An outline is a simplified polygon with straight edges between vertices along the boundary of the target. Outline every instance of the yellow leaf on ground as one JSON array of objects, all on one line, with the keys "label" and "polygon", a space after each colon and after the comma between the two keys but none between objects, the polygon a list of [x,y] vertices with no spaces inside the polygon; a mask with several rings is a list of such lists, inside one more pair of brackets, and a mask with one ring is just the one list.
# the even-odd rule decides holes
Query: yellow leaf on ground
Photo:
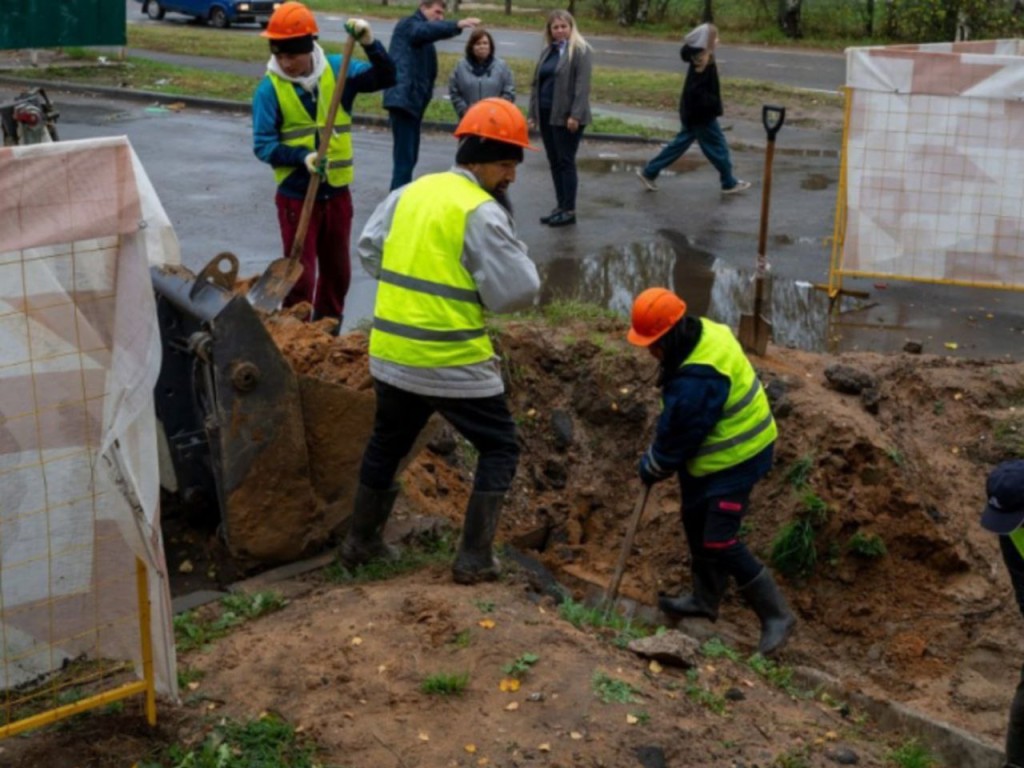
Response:
[{"label": "yellow leaf on ground", "polygon": [[639,719],[635,715],[631,714],[626,714],[626,720],[627,724],[634,725],[638,723]]},{"label": "yellow leaf on ground", "polygon": [[377,670],[378,674],[382,674],[386,672],[387,670],[387,666],[382,664],[378,666]]},{"label": "yellow leaf on ground", "polygon": [[574,740],[583,740],[583,734],[577,731],[571,731],[570,734],[570,738]]},{"label": "yellow leaf on ground", "polygon": [[363,641],[360,637],[357,636],[352,638],[351,643],[352,645],[357,646],[361,645]]},{"label": "yellow leaf on ground", "polygon": [[493,629],[496,625],[494,621],[490,619],[483,619],[478,622],[479,626],[487,630]]},{"label": "yellow leaf on ground", "polygon": [[180,573],[189,573],[193,572],[194,568],[193,563],[189,560],[185,560],[179,565],[178,569]]},{"label": "yellow leaf on ground", "polygon": [[200,683],[197,681],[192,681],[187,684],[188,689],[192,691],[196,690],[200,687]]},{"label": "yellow leaf on ground", "polygon": [[430,740],[429,734],[423,731],[418,732],[418,737],[420,741],[427,742]]},{"label": "yellow leaf on ground", "polygon": [[951,350],[955,350],[958,349],[958,343],[954,342],[946,342],[945,344],[944,342],[944,347]]},{"label": "yellow leaf on ground", "polygon": [[500,681],[499,689],[504,692],[515,692],[519,690],[521,683],[517,678],[505,678]]},{"label": "yellow leaf on ground", "polygon": [[464,748],[465,751],[470,754],[475,754],[478,748],[474,744],[470,743],[465,745]]},{"label": "yellow leaf on ground", "polygon": [[477,760],[477,766],[479,766],[483,767],[489,765],[489,759],[485,757],[482,757]]},{"label": "yellow leaf on ground", "polygon": [[506,705],[504,709],[507,711],[516,711],[519,707],[519,703],[514,701]]},{"label": "yellow leaf on ground", "polygon": [[651,660],[648,668],[651,673],[655,675],[662,673],[662,665],[656,660]]},{"label": "yellow leaf on ground", "polygon": [[537,749],[542,752],[550,752],[551,748],[549,743],[543,743],[538,745]]}]

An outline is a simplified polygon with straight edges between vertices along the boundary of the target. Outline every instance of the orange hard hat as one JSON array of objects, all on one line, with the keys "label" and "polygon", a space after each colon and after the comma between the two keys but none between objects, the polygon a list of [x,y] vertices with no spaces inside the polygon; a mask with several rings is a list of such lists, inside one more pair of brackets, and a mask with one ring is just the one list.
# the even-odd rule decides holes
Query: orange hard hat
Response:
[{"label": "orange hard hat", "polygon": [[261,35],[272,40],[277,40],[302,37],[313,35],[318,35],[318,27],[314,15],[306,6],[299,2],[289,1],[278,6],[271,15],[268,25]]},{"label": "orange hard hat", "polygon": [[638,346],[648,347],[663,336],[686,314],[686,303],[675,294],[666,288],[648,288],[636,297],[632,308],[631,327],[627,335],[628,342]]},{"label": "orange hard hat", "polygon": [[520,110],[507,100],[495,96],[478,101],[469,108],[460,121],[454,133],[457,138],[471,135],[493,140],[536,151],[537,147],[530,146],[527,122]]}]

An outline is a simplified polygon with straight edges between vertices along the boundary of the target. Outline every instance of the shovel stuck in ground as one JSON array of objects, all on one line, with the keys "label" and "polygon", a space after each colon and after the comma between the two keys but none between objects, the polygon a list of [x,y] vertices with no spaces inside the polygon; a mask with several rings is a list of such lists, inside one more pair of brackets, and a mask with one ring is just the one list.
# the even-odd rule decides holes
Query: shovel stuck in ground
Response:
[{"label": "shovel stuck in ground", "polygon": [[[304,269],[300,260],[304,246],[311,216],[320,183],[320,174],[314,172],[310,179],[296,231],[288,256],[274,260],[247,293],[247,298],[255,309],[266,312],[277,310],[301,276]],[[338,76],[317,150],[316,167],[320,168],[325,159],[329,142],[333,135],[335,119],[347,78],[356,39],[350,36],[346,41]]]},{"label": "shovel stuck in ground", "polygon": [[765,277],[767,272],[766,245],[775,137],[784,123],[785,115],[785,107],[764,105],[762,109],[762,121],[767,134],[765,168],[762,192],[758,248],[755,278],[755,295],[752,315],[741,314],[738,337],[743,349],[759,356],[764,356],[772,331],[771,323],[763,317],[763,298]]}]

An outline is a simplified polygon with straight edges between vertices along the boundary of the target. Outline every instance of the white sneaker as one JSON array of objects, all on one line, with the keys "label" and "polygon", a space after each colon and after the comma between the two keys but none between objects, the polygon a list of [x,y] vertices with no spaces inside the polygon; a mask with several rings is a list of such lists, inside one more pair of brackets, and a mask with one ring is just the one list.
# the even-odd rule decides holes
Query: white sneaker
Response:
[{"label": "white sneaker", "polygon": [[649,178],[644,175],[642,169],[637,169],[635,173],[641,182],[648,191],[657,191],[658,187],[654,179]]},{"label": "white sneaker", "polygon": [[734,194],[742,192],[752,187],[750,182],[743,180],[737,180],[737,183],[733,187],[726,189],[722,189],[722,194]]}]

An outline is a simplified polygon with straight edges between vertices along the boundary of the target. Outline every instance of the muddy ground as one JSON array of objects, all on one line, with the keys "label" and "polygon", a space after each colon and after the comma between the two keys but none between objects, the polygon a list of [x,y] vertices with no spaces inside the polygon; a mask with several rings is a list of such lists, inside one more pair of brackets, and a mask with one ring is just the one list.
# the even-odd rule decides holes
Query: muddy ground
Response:
[{"label": "muddy ground", "polygon": [[[159,733],[124,724],[125,714],[96,716],[0,746],[0,765],[125,766],[169,742],[196,740],[220,717],[246,719],[273,710],[321,744],[323,765],[336,766],[829,766],[837,764],[888,765],[886,755],[909,738],[908,732],[882,731],[871,717],[829,694],[773,685],[744,660],[757,642],[754,616],[731,592],[718,623],[678,627],[706,639],[710,628],[741,653],[739,660],[699,657],[697,673],[655,663],[616,644],[614,632],[577,629],[561,617],[549,585],[530,570],[513,564],[502,582],[469,588],[455,586],[443,564],[389,581],[354,586],[332,583],[318,572],[282,586],[293,596],[286,608],[178,661],[203,679],[183,692],[185,707],[162,706]],[[985,476],[998,460],[1024,456],[1024,365],[906,354],[825,356],[773,347],[755,363],[771,395],[780,431],[774,472],[756,488],[745,536],[755,552],[769,560],[773,540],[786,524],[806,520],[817,559],[811,572],[779,580],[799,619],[798,630],[778,660],[786,666],[809,666],[838,678],[847,690],[903,704],[998,746],[1020,658],[1020,619],[993,537],[978,528]],[[576,601],[601,592],[612,574],[638,492],[635,467],[658,412],[654,361],[625,343],[620,320],[504,322],[495,334],[524,451],[498,539],[545,565]],[[656,486],[637,535],[620,593],[648,607],[659,591],[675,591],[688,585],[688,561],[680,523],[678,489],[671,480]],[[459,440],[442,433],[404,472],[393,533],[427,517],[458,527],[471,483],[473,451]],[[357,334],[333,340],[320,327],[285,324],[289,341],[278,340],[298,370],[365,388],[365,340]],[[423,679],[436,673],[470,674],[462,697],[438,698],[420,692]],[[516,691],[502,690],[503,668],[527,653],[538,656]],[[631,685],[633,702],[603,702],[600,675]],[[872,557],[856,541],[883,542],[885,554]]]}]

